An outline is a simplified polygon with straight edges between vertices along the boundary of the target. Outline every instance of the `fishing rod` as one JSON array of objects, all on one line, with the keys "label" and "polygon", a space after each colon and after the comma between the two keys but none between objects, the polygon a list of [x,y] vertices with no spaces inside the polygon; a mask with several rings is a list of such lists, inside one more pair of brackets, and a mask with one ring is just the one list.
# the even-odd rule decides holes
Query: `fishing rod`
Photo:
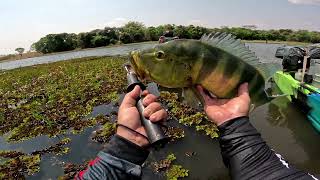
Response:
[{"label": "fishing rod", "polygon": [[146,89],[146,87],[138,78],[136,74],[132,68],[130,64],[125,64],[124,67],[127,73],[127,82],[128,80],[127,92],[129,92],[133,90],[136,85],[140,86],[141,90],[139,98],[137,102],[136,106],[139,112],[141,121],[143,126],[145,127],[147,136],[151,146],[157,147],[161,147],[165,145],[168,141],[169,140],[167,136],[165,134],[160,124],[154,123],[150,121],[150,120],[143,116],[143,112],[145,108],[142,102],[144,100],[141,96],[142,91]]}]

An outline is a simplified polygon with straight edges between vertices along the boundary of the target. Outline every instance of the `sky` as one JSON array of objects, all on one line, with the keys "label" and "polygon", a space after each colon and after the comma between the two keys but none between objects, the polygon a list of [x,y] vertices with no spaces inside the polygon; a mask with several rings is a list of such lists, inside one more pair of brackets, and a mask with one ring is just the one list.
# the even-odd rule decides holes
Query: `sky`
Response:
[{"label": "sky", "polygon": [[137,21],[142,22],[147,26],[156,26],[162,24],[200,25],[208,27],[215,27],[228,26],[233,27],[245,25],[256,25],[260,29],[278,29],[282,28],[297,29],[305,29],[315,31],[320,31],[320,0],[195,0],[161,0],[161,1],[149,0],[62,0],[0,0],[0,55],[3,54],[15,53],[14,49],[18,47],[22,47],[29,51],[31,44],[37,41],[42,37],[50,33],[75,33],[84,32],[107,26],[116,27],[124,25],[127,21]]}]

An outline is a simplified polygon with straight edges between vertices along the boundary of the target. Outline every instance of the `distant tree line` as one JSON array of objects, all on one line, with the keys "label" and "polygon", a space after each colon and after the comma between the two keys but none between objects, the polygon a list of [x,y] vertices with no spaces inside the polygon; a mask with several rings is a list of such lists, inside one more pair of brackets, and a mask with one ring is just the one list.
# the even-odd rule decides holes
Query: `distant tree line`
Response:
[{"label": "distant tree line", "polygon": [[89,32],[85,32],[77,34],[71,33],[49,34],[42,38],[37,42],[32,45],[31,49],[43,53],[48,53],[66,51],[81,48],[92,48],[106,46],[113,44],[124,43],[123,44],[147,41],[157,41],[166,31],[173,36],[178,36],[179,38],[194,39],[198,39],[205,33],[218,32],[225,32],[233,34],[238,38],[245,40],[253,40],[294,41],[316,43],[320,42],[320,32],[302,30],[294,31],[289,29],[271,30],[259,30],[244,28],[231,28],[227,27],[219,28],[212,28],[214,29],[198,26],[194,26],[192,25],[186,26],[170,24],[162,25],[155,27],[146,27],[143,23],[137,22],[129,22],[122,27],[117,28],[113,27],[106,27],[103,29],[97,29]]},{"label": "distant tree line", "polygon": [[319,43],[320,41],[320,32],[304,30],[300,30],[296,31],[289,29],[269,30],[255,30],[243,28],[231,28],[225,27],[221,29],[214,29],[214,31],[221,31],[231,33],[238,37],[239,38],[245,40],[262,40],[283,41],[295,41],[300,42],[315,43]]}]

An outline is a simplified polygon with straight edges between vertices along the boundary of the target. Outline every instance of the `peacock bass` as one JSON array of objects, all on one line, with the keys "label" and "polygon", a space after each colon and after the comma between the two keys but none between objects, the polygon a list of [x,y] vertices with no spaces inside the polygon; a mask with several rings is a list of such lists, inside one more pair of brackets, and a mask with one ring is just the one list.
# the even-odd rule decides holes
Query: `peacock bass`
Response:
[{"label": "peacock bass", "polygon": [[188,103],[193,106],[198,102],[203,102],[195,88],[196,85],[200,85],[219,98],[230,98],[236,95],[237,91],[239,85],[245,82],[249,82],[249,91],[252,103],[256,106],[266,103],[269,98],[265,90],[265,84],[268,78],[272,76],[277,71],[279,66],[272,64],[266,64],[260,63],[258,58],[238,39],[235,39],[233,35],[224,33],[217,33],[215,34],[203,35],[200,40],[194,40],[180,39],[157,45],[153,48],[141,51],[134,51],[130,52],[130,61],[139,77],[143,79],[151,80],[162,86],[169,88],[183,88],[183,94]]}]

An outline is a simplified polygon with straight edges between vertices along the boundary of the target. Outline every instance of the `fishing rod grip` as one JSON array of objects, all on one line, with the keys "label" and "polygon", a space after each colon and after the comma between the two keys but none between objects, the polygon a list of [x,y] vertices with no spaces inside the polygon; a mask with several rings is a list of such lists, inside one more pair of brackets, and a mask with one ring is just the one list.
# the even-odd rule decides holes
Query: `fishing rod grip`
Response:
[{"label": "fishing rod grip", "polygon": [[143,112],[145,108],[142,102],[143,100],[144,99],[139,99],[139,101],[137,103],[137,109],[139,110],[141,121],[146,130],[146,134],[147,132],[148,139],[151,145],[162,145],[162,146],[167,143],[167,139],[168,139],[164,133],[160,125],[152,122],[150,120],[143,116],[142,112]]},{"label": "fishing rod grip", "polygon": [[[143,115],[143,112],[145,108],[143,104],[143,98],[140,96],[138,100],[136,105],[139,112],[142,125],[145,127],[146,133],[149,141],[152,146],[163,146],[168,142],[168,138],[165,134],[163,130],[160,125],[152,122]],[[146,89],[145,85],[139,81],[135,73],[128,72],[127,77],[128,83],[127,92],[129,92],[133,90],[136,85],[140,86],[140,87],[142,91],[141,92]]]}]

